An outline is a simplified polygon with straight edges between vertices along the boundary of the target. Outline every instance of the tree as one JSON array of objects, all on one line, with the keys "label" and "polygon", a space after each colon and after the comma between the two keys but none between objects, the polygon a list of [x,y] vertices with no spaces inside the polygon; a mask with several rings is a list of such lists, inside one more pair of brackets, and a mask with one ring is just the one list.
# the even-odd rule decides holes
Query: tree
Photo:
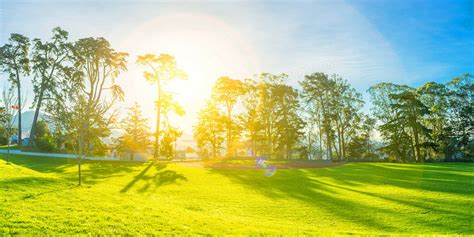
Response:
[{"label": "tree", "polygon": [[7,161],[9,160],[10,156],[10,148],[11,138],[14,133],[14,129],[13,124],[14,123],[13,119],[19,111],[17,105],[18,104],[17,100],[10,89],[4,89],[2,94],[3,98],[2,97],[3,106],[0,111],[0,118],[1,124],[4,130],[5,135],[7,144]]},{"label": "tree", "polygon": [[161,154],[169,159],[175,156],[176,148],[175,150],[177,139],[182,135],[182,131],[179,128],[171,126],[165,126],[163,130],[163,136],[160,143],[161,146],[160,151],[161,149]]},{"label": "tree", "polygon": [[239,137],[240,135],[238,123],[232,116],[233,109],[239,99],[244,93],[244,87],[242,81],[224,76],[217,79],[212,91],[212,99],[218,103],[223,104],[225,108],[227,119],[226,129],[226,133],[227,156],[232,157],[235,153],[235,142]]},{"label": "tree", "polygon": [[[334,86],[334,82],[330,81],[327,75],[322,73],[314,73],[311,75],[306,75],[304,80],[300,83],[303,89],[303,97],[306,104],[309,104],[306,107],[313,116],[310,116],[311,119],[316,119],[316,123],[320,133],[319,142],[320,158],[322,159],[323,146],[325,146],[326,155],[326,159],[332,159],[332,131],[330,123],[330,115],[331,111],[329,105],[334,101],[331,97],[331,91]],[[323,144],[323,133],[325,136],[325,144]]]},{"label": "tree", "polygon": [[347,146],[356,135],[356,130],[361,119],[362,114],[360,111],[364,103],[361,94],[355,91],[347,81],[336,75],[330,76],[323,73],[314,73],[310,75],[306,75],[304,80],[300,83],[303,88],[303,97],[305,111],[310,114],[307,117],[309,125],[317,128],[319,137],[312,140],[319,140],[319,158],[322,159],[324,150],[326,154],[326,159],[342,160],[347,159],[348,150]]},{"label": "tree", "polygon": [[448,89],[447,93],[449,109],[448,110],[448,117],[449,125],[446,129],[449,138],[447,154],[449,159],[455,159],[458,153],[468,158],[474,157],[474,99],[474,85],[473,81],[474,75],[466,74],[453,79],[446,84]]},{"label": "tree", "polygon": [[369,91],[371,94],[374,106],[374,115],[381,122],[380,129],[381,134],[384,139],[386,144],[384,148],[393,158],[408,161],[414,160],[421,161],[425,161],[425,155],[422,155],[422,147],[428,147],[432,145],[429,141],[431,138],[431,130],[426,127],[422,122],[424,117],[430,114],[428,107],[420,101],[420,96],[414,88],[387,83],[381,83],[370,88]]},{"label": "tree", "polygon": [[53,151],[56,147],[54,141],[54,139],[51,133],[49,126],[47,122],[43,120],[41,120],[37,122],[37,127],[35,130],[34,138],[37,146],[41,151],[45,151],[49,152]]},{"label": "tree", "polygon": [[52,30],[53,36],[50,42],[43,42],[39,39],[34,39],[31,60],[34,77],[32,81],[33,86],[33,90],[35,94],[33,104],[36,107],[31,129],[29,144],[31,146],[35,140],[38,118],[40,110],[44,105],[44,101],[49,100],[57,100],[62,101],[64,96],[61,90],[63,88],[57,85],[64,83],[65,75],[70,68],[65,63],[71,59],[72,49],[72,43],[67,42],[68,34],[69,33],[57,27]]},{"label": "tree", "polygon": [[351,140],[347,145],[347,154],[350,159],[361,159],[368,160],[376,158],[377,156],[373,147],[372,139],[371,141],[373,130],[374,132],[376,120],[369,116],[364,114],[360,116],[361,120],[358,124],[352,125],[357,127],[352,129],[356,131],[356,133]]},{"label": "tree", "polygon": [[300,117],[299,95],[297,90],[283,82],[289,77],[285,74],[274,75],[267,73],[261,73],[253,79],[246,79],[243,85],[244,93],[242,96],[242,103],[244,111],[240,116],[242,126],[245,130],[244,136],[253,155],[267,156],[271,158],[281,157],[289,159],[298,144],[303,133],[302,130],[304,125],[303,121]]},{"label": "tree", "polygon": [[182,131],[176,127],[172,125],[170,118],[173,114],[179,116],[183,116],[185,113],[184,108],[176,101],[174,99],[171,93],[163,92],[163,93],[159,102],[157,102],[157,107],[160,107],[161,114],[162,120],[162,130],[160,136],[160,154],[170,159],[174,154],[175,147],[177,139],[182,135]]},{"label": "tree", "polygon": [[245,112],[240,114],[239,119],[242,125],[244,138],[246,138],[250,145],[249,146],[252,156],[256,157],[262,153],[261,148],[262,137],[263,125],[261,119],[260,113],[258,111],[259,106],[258,106],[260,98],[258,92],[258,81],[251,79],[246,79],[244,82],[244,94],[242,98],[242,102]]},{"label": "tree", "polygon": [[442,157],[442,153],[446,151],[447,147],[448,132],[447,130],[449,114],[448,113],[449,106],[448,97],[448,90],[446,85],[433,82],[429,82],[417,89],[417,94],[419,95],[420,101],[429,109],[429,113],[422,118],[422,123],[431,130],[431,140],[426,142],[431,142],[432,146],[425,146],[426,150],[427,158],[432,159],[439,159]]},{"label": "tree", "polygon": [[115,79],[121,72],[126,70],[126,61],[127,53],[117,52],[112,48],[107,40],[99,37],[100,38],[86,38],[80,39],[74,43],[73,57],[74,67],[75,70],[66,70],[67,79],[64,84],[66,96],[64,100],[50,105],[49,110],[52,119],[58,123],[61,123],[62,128],[68,135],[71,141],[71,144],[78,158],[78,176],[79,185],[81,185],[81,159],[86,155],[102,147],[101,138],[108,136],[110,133],[110,125],[114,123],[116,119],[116,111],[113,107],[117,101],[123,99],[124,94],[120,86],[115,84]]},{"label": "tree", "polygon": [[20,34],[11,34],[11,35],[8,41],[4,46],[0,47],[0,71],[8,74],[8,78],[12,84],[17,89],[18,115],[18,145],[21,146],[22,144],[22,129],[21,125],[22,119],[22,112],[21,85],[21,75],[29,75],[30,71],[29,56],[28,58],[30,42],[28,38]]},{"label": "tree", "polygon": [[299,114],[300,110],[299,95],[297,90],[290,86],[282,84],[278,84],[273,86],[272,90],[273,100],[276,100],[274,109],[276,114],[276,121],[275,125],[276,131],[276,148],[285,159],[291,158],[292,152],[300,140],[303,134],[304,122]]},{"label": "tree", "polygon": [[413,137],[414,144],[415,156],[416,161],[424,161],[424,156],[421,155],[421,147],[420,136],[424,135],[426,136],[430,136],[430,130],[424,126],[421,122],[423,116],[429,113],[428,109],[419,99],[418,95],[414,92],[407,92],[409,91],[398,94],[392,94],[391,96],[396,102],[392,106],[399,114],[398,119],[403,126],[410,126]]},{"label": "tree", "polygon": [[183,70],[179,69],[177,66],[175,58],[173,56],[166,54],[161,54],[158,56],[151,54],[147,54],[137,57],[137,63],[147,68],[144,72],[145,79],[153,83],[157,83],[157,116],[155,137],[155,141],[154,156],[156,160],[160,155],[160,134],[161,118],[162,114],[161,107],[162,103],[160,103],[163,96],[163,90],[166,85],[168,81],[176,79],[186,79],[187,77]]},{"label": "tree", "polygon": [[210,156],[215,159],[221,157],[220,151],[225,140],[226,118],[224,114],[220,111],[218,107],[213,101],[209,101],[206,106],[206,107],[201,110],[198,115],[198,122],[194,126],[194,137],[196,141],[201,153],[206,156]]},{"label": "tree", "polygon": [[37,129],[35,131],[34,137],[36,138],[40,138],[46,135],[50,135],[51,132],[49,126],[47,122],[43,120],[39,120],[37,124]]},{"label": "tree", "polygon": [[151,144],[149,138],[151,134],[150,129],[147,123],[148,119],[144,118],[140,107],[138,103],[135,103],[129,110],[128,116],[123,122],[123,126],[125,133],[119,139],[119,150],[124,151],[129,151],[131,154],[131,160],[133,160],[134,152],[142,152],[146,151]]}]

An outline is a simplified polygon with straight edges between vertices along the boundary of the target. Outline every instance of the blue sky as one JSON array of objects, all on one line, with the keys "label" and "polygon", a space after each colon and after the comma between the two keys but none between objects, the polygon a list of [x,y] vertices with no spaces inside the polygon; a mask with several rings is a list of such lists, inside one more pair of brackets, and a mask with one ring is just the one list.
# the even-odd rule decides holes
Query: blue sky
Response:
[{"label": "blue sky", "polygon": [[[367,1],[213,1],[206,2],[188,1],[161,2],[157,1],[15,1],[0,0],[0,44],[4,43],[12,32],[22,33],[31,38],[48,38],[53,27],[60,26],[69,31],[72,40],[92,36],[104,36],[119,50],[131,53],[128,72],[121,74],[118,81],[125,87],[126,101],[123,106],[139,100],[152,118],[154,89],[141,79],[141,69],[134,64],[134,58],[141,53],[170,53],[176,56],[178,63],[191,75],[188,82],[176,85],[177,96],[189,112],[181,121],[193,121],[195,114],[204,104],[213,82],[218,76],[227,75],[237,78],[250,77],[257,72],[287,73],[290,77],[290,83],[296,86],[305,74],[321,71],[331,74],[337,73],[349,81],[361,92],[365,92],[370,86],[383,81],[419,86],[429,81],[445,82],[456,76],[474,72],[474,1],[449,1],[377,0]],[[183,128],[189,132],[192,123],[188,122]]]}]

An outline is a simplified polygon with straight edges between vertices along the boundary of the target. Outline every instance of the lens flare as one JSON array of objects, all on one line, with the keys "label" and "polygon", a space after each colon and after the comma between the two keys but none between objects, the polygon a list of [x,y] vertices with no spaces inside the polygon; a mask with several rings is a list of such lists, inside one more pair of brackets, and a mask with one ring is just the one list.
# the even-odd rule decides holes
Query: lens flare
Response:
[{"label": "lens flare", "polygon": [[268,165],[265,157],[258,157],[256,160],[256,167],[260,169],[263,169],[264,171],[265,176],[269,177],[273,176],[276,172],[276,167],[273,165]]}]

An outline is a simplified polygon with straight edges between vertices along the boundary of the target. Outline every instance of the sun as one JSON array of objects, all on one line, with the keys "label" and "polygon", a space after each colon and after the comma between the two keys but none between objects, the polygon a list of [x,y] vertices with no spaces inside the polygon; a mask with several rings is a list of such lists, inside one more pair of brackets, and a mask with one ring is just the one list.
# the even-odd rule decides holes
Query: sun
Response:
[{"label": "sun", "polygon": [[251,44],[244,35],[229,24],[214,16],[197,13],[185,13],[158,16],[146,21],[125,33],[126,37],[119,45],[118,49],[130,53],[128,72],[121,74],[118,83],[123,86],[126,96],[126,105],[137,101],[142,105],[146,116],[150,118],[150,125],[153,125],[155,116],[154,103],[156,99],[156,88],[142,78],[142,69],[135,62],[137,56],[147,53],[157,54],[166,53],[175,56],[179,67],[183,69],[188,75],[188,79],[184,81],[173,81],[168,87],[170,91],[186,110],[186,116],[176,119],[176,123],[187,133],[191,133],[192,125],[196,118],[196,114],[204,105],[206,100],[209,96],[214,81],[219,77],[225,75],[241,79],[252,76],[259,69],[258,56]]}]

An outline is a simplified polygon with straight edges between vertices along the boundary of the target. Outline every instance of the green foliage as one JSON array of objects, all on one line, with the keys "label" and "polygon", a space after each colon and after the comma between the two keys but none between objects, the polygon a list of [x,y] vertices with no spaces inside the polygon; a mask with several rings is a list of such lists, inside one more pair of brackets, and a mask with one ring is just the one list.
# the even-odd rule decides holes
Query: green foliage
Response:
[{"label": "green foliage", "polygon": [[47,133],[42,136],[38,136],[34,139],[36,139],[36,145],[40,150],[41,151],[47,152],[51,152],[55,150],[56,149],[56,145],[53,137]]},{"label": "green foliage", "polygon": [[122,123],[123,128],[125,132],[118,140],[118,150],[124,152],[132,152],[130,153],[139,152],[146,152],[150,146],[151,142],[149,138],[151,136],[150,129],[148,125],[148,119],[144,118],[140,107],[138,103],[135,103],[134,106],[130,107],[128,115],[126,119]]},{"label": "green foliage", "polygon": [[21,87],[21,76],[26,76],[30,74],[31,69],[30,64],[30,60],[28,56],[29,52],[30,43],[28,38],[20,34],[12,33],[7,43],[0,47],[0,73],[4,73],[8,75],[8,79],[17,90],[17,98],[16,103],[18,110],[18,140],[21,147],[22,136],[21,121],[22,110]]},{"label": "green foliage", "polygon": [[221,151],[225,138],[226,125],[227,123],[225,115],[220,111],[216,104],[211,101],[209,101],[206,106],[206,107],[201,110],[198,115],[198,122],[193,126],[194,132],[194,137],[200,150],[201,157],[221,158]]},{"label": "green foliage", "polygon": [[379,130],[385,143],[383,149],[389,156],[390,160],[406,161],[443,160],[469,160],[474,155],[471,148],[474,135],[474,121],[473,117],[474,97],[472,93],[474,86],[471,75],[467,74],[448,82],[444,85],[431,82],[427,83],[416,90],[414,88],[387,83],[380,83],[369,90],[374,105],[373,113],[380,123]]},{"label": "green foliage", "polygon": [[[355,90],[347,81],[336,75],[330,76],[320,72],[305,76],[304,80],[300,83],[303,89],[304,108],[309,115],[307,118],[310,130],[308,131],[309,135],[316,137],[312,140],[318,140],[319,146],[319,159],[323,159],[323,150],[326,155],[326,159],[333,160],[343,160],[348,159],[349,149],[351,140],[356,139],[361,120],[363,115],[360,111],[365,102],[362,99],[362,95]],[[358,157],[351,157],[356,159]]]},{"label": "green foliage", "polygon": [[252,154],[256,156],[265,156],[269,158],[284,158],[288,159],[298,157],[300,149],[299,142],[302,135],[302,128],[304,124],[299,114],[300,107],[299,100],[299,94],[294,88],[284,83],[288,77],[286,74],[275,75],[267,73],[262,73],[254,79],[247,79],[245,82],[245,94],[243,100],[245,111],[240,117],[244,125],[248,146]]},{"label": "green foliage", "polygon": [[14,127],[14,123],[13,119],[18,112],[15,107],[18,103],[16,98],[11,90],[4,88],[2,95],[2,107],[0,107],[0,144],[7,145],[7,149],[9,149],[11,144],[11,137],[17,132],[17,128]]},{"label": "green foliage", "polygon": [[241,129],[239,124],[237,120],[233,118],[233,110],[236,104],[239,100],[241,96],[245,94],[244,87],[242,81],[224,76],[217,79],[217,80],[212,90],[211,98],[219,105],[223,105],[225,109],[226,117],[226,140],[225,142],[227,146],[226,157],[234,157],[237,149],[237,141],[241,135]]},{"label": "green foliage", "polygon": [[162,139],[160,143],[161,149],[160,147],[161,154],[169,159],[174,158],[176,154],[175,148],[177,140],[182,134],[182,131],[177,128],[169,126],[167,126],[162,132],[163,134]]},{"label": "green foliage", "polygon": [[106,39],[100,37],[98,38],[86,38],[80,39],[74,43],[72,59],[75,69],[66,73],[67,79],[65,83],[68,89],[65,94],[66,98],[62,101],[58,101],[49,107],[50,118],[55,125],[72,141],[71,143],[79,156],[87,155],[92,153],[99,154],[104,154],[106,150],[100,139],[110,135],[110,125],[116,121],[116,112],[113,108],[116,102],[122,100],[124,95],[122,89],[117,85],[115,80],[119,73],[126,70],[126,61],[127,53],[117,52],[112,48]]},{"label": "green foliage", "polygon": [[[62,101],[66,98],[64,85],[67,85],[67,75],[71,69],[71,63],[73,47],[72,43],[68,42],[68,33],[60,28],[57,27],[52,30],[53,36],[49,42],[44,42],[37,38],[33,40],[33,46],[31,58],[32,68],[34,75],[32,80],[34,95],[32,107],[35,107],[35,112],[30,133],[30,144],[31,146],[36,139],[37,135],[36,129],[37,129],[40,110],[44,107],[44,104],[50,102]],[[41,133],[38,137],[42,137]]]},{"label": "green foliage", "polygon": [[47,122],[43,120],[39,120],[41,121],[38,121],[36,126],[37,126],[34,137],[36,138],[40,138],[46,136],[44,135],[49,135],[51,134],[49,126]]},{"label": "green foliage", "polygon": [[[165,133],[161,132],[162,117],[164,117],[164,122],[169,132],[171,126],[168,117],[170,112],[173,112],[180,116],[184,114],[184,110],[178,103],[174,101],[172,95],[163,90],[166,86],[167,82],[177,79],[187,79],[187,74],[177,66],[176,60],[172,55],[166,54],[161,54],[158,56],[151,54],[146,54],[137,57],[137,63],[145,67],[146,69],[143,73],[146,80],[157,84],[157,95],[158,95],[156,103],[157,113],[157,117],[155,138],[154,156],[156,160],[161,154],[160,150],[162,146],[160,144],[161,140],[165,138],[161,136]],[[169,136],[165,140],[169,143]]]},{"label": "green foliage", "polygon": [[474,159],[474,150],[472,149],[474,141],[474,83],[473,81],[474,75],[466,74],[454,79],[447,83],[448,91],[447,93],[448,97],[448,113],[449,123],[446,128],[448,136],[448,143],[447,158],[451,160],[456,158]]}]

